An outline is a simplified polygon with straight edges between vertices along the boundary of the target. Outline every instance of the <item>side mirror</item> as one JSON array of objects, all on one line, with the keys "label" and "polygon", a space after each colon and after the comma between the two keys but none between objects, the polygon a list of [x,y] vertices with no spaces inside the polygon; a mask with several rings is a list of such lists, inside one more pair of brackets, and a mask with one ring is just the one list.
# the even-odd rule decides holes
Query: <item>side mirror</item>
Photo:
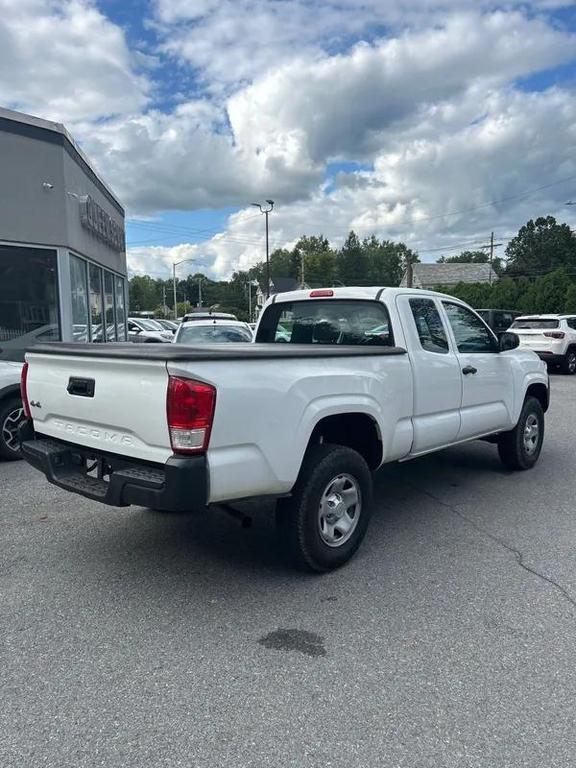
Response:
[{"label": "side mirror", "polygon": [[514,349],[518,347],[520,343],[519,335],[509,332],[504,332],[500,338],[500,351],[505,351]]}]

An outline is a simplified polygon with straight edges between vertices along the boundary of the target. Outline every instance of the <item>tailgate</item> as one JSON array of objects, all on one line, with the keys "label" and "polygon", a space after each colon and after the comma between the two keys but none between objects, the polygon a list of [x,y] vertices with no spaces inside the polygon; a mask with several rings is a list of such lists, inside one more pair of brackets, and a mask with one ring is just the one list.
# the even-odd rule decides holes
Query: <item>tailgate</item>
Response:
[{"label": "tailgate", "polygon": [[544,335],[544,330],[536,329],[513,329],[513,331],[519,338],[520,342],[520,346],[536,350],[546,349],[554,339]]},{"label": "tailgate", "polygon": [[166,398],[168,375],[165,361],[130,359],[41,354],[28,352],[28,394],[35,430],[39,433],[88,447],[163,464],[172,454],[166,418]]}]

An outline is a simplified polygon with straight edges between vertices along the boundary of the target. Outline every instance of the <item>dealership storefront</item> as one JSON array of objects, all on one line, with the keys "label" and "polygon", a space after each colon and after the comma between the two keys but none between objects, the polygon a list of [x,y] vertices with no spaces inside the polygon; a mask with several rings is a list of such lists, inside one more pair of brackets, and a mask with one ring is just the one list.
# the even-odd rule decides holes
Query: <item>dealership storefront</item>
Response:
[{"label": "dealership storefront", "polygon": [[126,340],[126,263],[124,229],[124,211],[117,199],[94,170],[63,126],[0,108],[0,274],[0,359],[22,360],[26,349],[36,343],[55,340],[97,342]]}]

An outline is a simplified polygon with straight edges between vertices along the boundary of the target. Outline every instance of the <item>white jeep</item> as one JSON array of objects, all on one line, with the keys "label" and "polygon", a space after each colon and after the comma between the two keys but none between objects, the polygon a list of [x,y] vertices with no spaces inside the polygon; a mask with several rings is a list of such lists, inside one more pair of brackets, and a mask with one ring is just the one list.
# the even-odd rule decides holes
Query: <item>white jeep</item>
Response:
[{"label": "white jeep", "polygon": [[532,350],[551,367],[559,367],[563,373],[573,375],[576,371],[576,315],[560,314],[542,314],[540,315],[527,315],[516,318],[509,330],[517,335],[520,340],[520,346]]}]

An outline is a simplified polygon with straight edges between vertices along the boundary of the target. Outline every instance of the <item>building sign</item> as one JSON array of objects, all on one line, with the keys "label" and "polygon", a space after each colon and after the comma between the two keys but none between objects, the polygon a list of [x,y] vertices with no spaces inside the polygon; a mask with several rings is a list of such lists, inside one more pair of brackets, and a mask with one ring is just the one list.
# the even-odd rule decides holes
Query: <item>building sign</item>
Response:
[{"label": "building sign", "polygon": [[91,232],[103,242],[116,251],[121,252],[125,252],[125,235],[123,226],[115,222],[89,195],[80,199],[80,214],[82,226]]}]

